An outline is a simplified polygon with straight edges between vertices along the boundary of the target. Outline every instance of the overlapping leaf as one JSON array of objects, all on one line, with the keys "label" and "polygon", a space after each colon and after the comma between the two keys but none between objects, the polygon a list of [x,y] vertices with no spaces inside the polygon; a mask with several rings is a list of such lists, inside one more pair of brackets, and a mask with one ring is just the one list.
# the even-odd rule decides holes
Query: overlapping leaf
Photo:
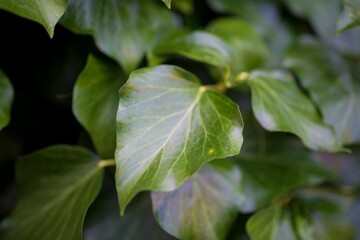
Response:
[{"label": "overlapping leaf", "polygon": [[115,150],[116,134],[116,113],[119,99],[118,92],[121,86],[125,81],[119,67],[110,62],[106,62],[90,54],[86,67],[80,75],[74,88],[73,109],[74,113],[78,120],[86,129],[90,133],[97,151],[103,158],[112,158]]},{"label": "overlapping leaf", "polygon": [[341,146],[339,145],[334,132],[332,128],[324,123],[322,121],[311,101],[302,93],[291,76],[278,72],[271,73],[267,72],[254,72],[248,82],[251,88],[252,96],[252,108],[257,119],[263,127],[270,131],[281,131],[293,133],[300,137],[304,144],[308,147],[314,150],[334,152],[342,150]]},{"label": "overlapping leaf", "polygon": [[9,80],[5,74],[0,70],[0,130],[8,124],[10,120],[10,112],[13,99],[14,95],[14,92],[11,84]]},{"label": "overlapping leaf", "polygon": [[113,58],[121,65],[126,73],[129,73],[137,67],[143,58],[145,53],[161,36],[165,35],[174,28],[174,22],[170,11],[150,0],[117,0],[113,1],[91,0],[70,0],[66,11],[61,21],[64,26],[77,33],[84,34],[92,34],[97,44],[101,51]]},{"label": "overlapping leaf", "polygon": [[2,227],[5,229],[4,239],[30,240],[67,239],[82,239],[82,229],[84,217],[89,206],[95,198],[100,190],[102,179],[103,169],[98,165],[97,156],[86,150],[81,148],[65,146],[53,146],[45,149],[22,158],[18,163],[17,168],[17,181],[19,188],[20,199],[18,204],[9,219],[5,221]]},{"label": "overlapping leaf", "polygon": [[170,10],[171,7],[171,0],[162,0]]},{"label": "overlapping leaf", "polygon": [[345,0],[343,1],[344,5],[344,9],[340,16],[338,20],[337,26],[337,30],[338,32],[342,32],[350,29],[359,25],[360,25],[360,1],[358,0]]},{"label": "overlapping leaf", "polygon": [[[235,79],[231,81],[236,81],[236,76],[240,73],[245,71],[249,71],[259,67],[263,64],[266,57],[267,51],[264,44],[260,38],[253,29],[243,21],[237,18],[220,18],[212,22],[208,27],[208,31],[216,35],[226,42],[230,50],[231,59],[230,66]],[[232,86],[231,82],[229,85]]]},{"label": "overlapping leaf", "polygon": [[141,69],[132,73],[129,80],[120,91],[120,101],[117,119],[117,149],[115,154],[117,165],[116,180],[120,206],[123,212],[126,206],[136,193],[143,190],[173,190],[199,169],[202,165],[216,158],[221,158],[238,154],[243,141],[242,134],[243,124],[238,106],[229,99],[210,87],[201,86],[199,80],[192,74],[178,67],[166,65],[156,67]]},{"label": "overlapping leaf", "polygon": [[205,167],[188,180],[179,188],[171,192],[153,192],[152,195],[153,208],[158,222],[166,231],[180,239],[225,239],[239,208],[242,204],[244,197],[240,187],[241,174],[238,168],[225,160],[220,160],[212,164],[206,165]]},{"label": "overlapping leaf", "polygon": [[[304,87],[309,91],[312,98],[319,106],[325,121],[335,127],[338,140],[344,144],[348,144],[360,141],[360,125],[358,120],[360,119],[360,87],[358,83],[358,73],[351,74],[351,64],[347,65],[341,57],[326,50],[319,44],[315,42],[304,42],[290,50],[284,63],[288,67],[295,71]],[[354,63],[355,68],[358,69],[358,63]]]},{"label": "overlapping leaf", "polygon": [[67,5],[68,0],[18,0],[14,1],[4,0],[0,0],[0,8],[4,9],[18,15],[23,17],[34,21],[39,23],[44,26],[51,38],[53,35],[55,26],[61,17],[64,13]]},{"label": "overlapping leaf", "polygon": [[[241,207],[242,212],[251,212],[272,202],[296,187],[316,185],[327,179],[330,175],[327,171],[317,164],[305,157],[295,158],[295,160],[291,153],[270,157],[258,156],[240,156],[236,158],[236,161],[240,167],[242,175],[241,185],[246,197],[244,203]],[[301,152],[297,150],[299,156]]]}]

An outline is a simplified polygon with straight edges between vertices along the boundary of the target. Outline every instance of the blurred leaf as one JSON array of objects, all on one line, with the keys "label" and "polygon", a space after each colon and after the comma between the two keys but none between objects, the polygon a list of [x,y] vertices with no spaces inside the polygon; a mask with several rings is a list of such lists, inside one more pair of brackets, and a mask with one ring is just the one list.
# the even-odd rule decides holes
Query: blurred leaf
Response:
[{"label": "blurred leaf", "polygon": [[336,30],[336,24],[337,18],[340,13],[340,0],[304,0],[300,1],[296,0],[281,0],[286,3],[290,10],[297,16],[302,17],[310,21],[310,22],[318,34],[325,39],[327,38],[331,38],[334,34]]},{"label": "blurred leaf", "polygon": [[66,8],[68,0],[15,0],[17,1],[9,0],[0,0],[0,8],[4,9],[22,17],[26,18],[39,23],[46,29],[51,38],[52,36],[53,38],[55,26],[63,14]]},{"label": "blurred leaf", "polygon": [[337,25],[337,32],[340,33],[344,31],[348,30],[359,25],[360,25],[360,1],[358,0],[345,0],[343,2],[344,4],[344,8],[338,20]]},{"label": "blurred leaf", "polygon": [[227,69],[230,67],[231,58],[230,51],[226,43],[216,36],[212,34],[206,32],[198,31],[194,32],[180,35],[181,33],[172,36],[172,38],[165,41],[158,45],[153,51],[153,59],[150,59],[153,65],[157,65],[160,59],[170,55],[177,54],[184,56],[188,58],[215,66],[221,67]]},{"label": "blurred leaf", "polygon": [[101,60],[90,54],[86,67],[79,76],[74,88],[73,107],[73,112],[78,120],[86,129],[90,134],[93,140],[96,149],[100,156],[104,158],[113,158],[115,149],[116,137],[116,115],[119,98],[118,96],[118,92],[121,86],[125,81],[124,77],[118,66],[112,63]]},{"label": "blurred leaf", "polygon": [[242,181],[241,179],[242,188],[245,193],[245,204],[240,208],[244,212],[248,212],[253,211],[270,203],[282,196],[291,190],[298,187],[315,185],[320,183],[330,177],[329,172],[308,158],[304,157],[298,157],[303,154],[297,150],[298,158],[294,157],[291,153],[280,155],[264,156],[258,155],[240,156],[235,158],[240,168],[242,175]]},{"label": "blurred leaf", "polygon": [[0,70],[0,130],[6,126],[9,123],[10,119],[11,106],[13,101],[14,95],[14,91],[12,87],[11,83],[6,75]]},{"label": "blurred leaf", "polygon": [[360,126],[358,121],[360,118],[360,84],[357,83],[359,79],[357,74],[351,74],[350,69],[350,64],[346,64],[341,57],[328,51],[318,43],[309,41],[303,42],[293,47],[289,52],[284,63],[285,66],[290,68],[296,73],[304,87],[309,91],[312,98],[318,104],[326,122],[334,127],[337,135],[338,141],[343,143],[348,144],[360,141]]},{"label": "blurred leaf", "polygon": [[192,177],[185,182],[181,187],[171,192],[152,192],[152,198],[154,213],[158,222],[166,231],[180,239],[225,239],[232,224],[243,201],[244,196],[240,186],[240,181],[241,177],[239,169],[234,165],[224,160],[220,160],[206,166]]},{"label": "blurred leaf", "polygon": [[171,7],[171,0],[162,0],[170,10]]},{"label": "blurred leaf", "polygon": [[16,173],[20,197],[19,203],[9,218],[4,223],[2,227],[5,229],[4,239],[28,240],[69,239],[82,239],[82,229],[84,217],[89,206],[93,201],[97,195],[100,189],[102,180],[103,170],[98,164],[97,156],[83,148],[66,146],[54,146],[39,151],[24,157],[18,161]]},{"label": "blurred leaf", "polygon": [[173,8],[178,10],[185,14],[192,14],[194,9],[193,4],[193,0],[178,0],[171,3]]},{"label": "blurred leaf", "polygon": [[113,58],[123,67],[124,71],[128,74],[133,70],[136,69],[143,58],[145,52],[149,50],[158,39],[167,34],[174,29],[175,24],[170,11],[150,0],[116,0],[111,2],[98,0],[70,0],[66,11],[61,21],[62,24],[73,32],[81,34],[89,34],[93,35],[98,46],[101,51]]},{"label": "blurred leaf", "polygon": [[320,117],[312,103],[301,91],[294,80],[289,76],[280,72],[262,72],[258,71],[252,73],[248,81],[251,88],[252,96],[252,105],[254,113],[257,119],[264,128],[270,131],[281,131],[293,133],[300,137],[304,144],[309,148],[315,150],[334,152],[343,150],[337,142],[333,129],[322,122]]},{"label": "blurred leaf", "polygon": [[230,50],[232,72],[234,76],[244,71],[249,71],[259,67],[263,64],[267,54],[267,51],[264,44],[253,28],[244,22],[237,18],[219,18],[214,21],[208,26],[208,30],[212,33],[216,35],[226,42]]},{"label": "blurred leaf", "polygon": [[141,240],[145,239],[152,240],[172,240],[174,238],[167,234],[157,223],[154,218],[151,206],[150,196],[147,194],[135,199],[129,206],[127,211],[124,217],[120,217],[119,212],[119,207],[115,188],[113,179],[113,175],[107,179],[107,184],[103,187],[101,192],[98,197],[91,206],[86,216],[85,223],[84,240],[91,240]]},{"label": "blurred leaf", "polygon": [[116,180],[121,209],[123,213],[126,206],[135,194],[143,190],[155,190],[166,191],[173,190],[198,170],[206,163],[216,158],[222,158],[238,154],[243,141],[242,135],[243,123],[238,106],[225,96],[217,92],[213,88],[200,85],[200,81],[192,74],[178,67],[166,65],[156,67],[140,69],[132,73],[129,80],[120,90],[120,101],[117,118],[117,147],[115,156],[117,161],[117,167]]}]

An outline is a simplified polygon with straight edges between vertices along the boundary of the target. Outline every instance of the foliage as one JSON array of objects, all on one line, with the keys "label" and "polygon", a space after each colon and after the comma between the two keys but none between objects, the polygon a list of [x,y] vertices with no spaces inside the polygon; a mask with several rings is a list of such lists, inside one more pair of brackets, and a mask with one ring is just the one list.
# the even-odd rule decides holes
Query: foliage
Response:
[{"label": "foliage", "polygon": [[[52,39],[43,40],[58,50],[46,52],[46,46],[34,52],[45,55],[45,67],[32,65],[24,71],[9,58],[0,55],[0,146],[0,168],[2,174],[15,166],[14,179],[10,174],[0,178],[0,217],[0,238],[9,239],[192,239],[352,239],[360,238],[360,182],[359,173],[360,111],[360,27],[360,2],[356,0],[305,1],[283,0],[173,0],[88,0],[9,1],[0,0],[0,15],[35,29],[40,22]],[[41,95],[38,105],[43,106],[40,111],[35,111],[30,103],[38,94],[28,95],[32,91]],[[50,129],[36,122],[55,113]],[[30,88],[24,88],[21,72],[30,75]],[[10,42],[1,45],[10,47],[10,52],[22,47]],[[55,138],[35,140],[43,131]],[[73,140],[65,141],[57,136],[60,132]],[[36,31],[40,37],[46,32]],[[18,16],[37,22],[32,23]],[[70,116],[70,124],[64,120]],[[5,39],[10,35],[5,31]]]}]

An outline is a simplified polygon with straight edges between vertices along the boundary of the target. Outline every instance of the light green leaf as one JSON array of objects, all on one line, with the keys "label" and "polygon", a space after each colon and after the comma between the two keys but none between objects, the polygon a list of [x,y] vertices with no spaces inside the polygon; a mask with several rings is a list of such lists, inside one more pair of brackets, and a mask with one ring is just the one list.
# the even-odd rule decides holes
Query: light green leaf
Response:
[{"label": "light green leaf", "polygon": [[9,123],[10,119],[10,113],[14,95],[14,91],[10,82],[6,75],[0,70],[0,130],[3,128]]},{"label": "light green leaf", "polygon": [[143,190],[152,190],[169,191],[174,189],[186,180],[206,163],[216,158],[222,158],[238,154],[243,141],[242,133],[243,123],[238,106],[225,96],[217,92],[211,87],[201,86],[199,80],[192,74],[178,67],[166,65],[156,67],[141,69],[132,73],[128,81],[120,90],[120,101],[117,118],[117,147],[115,155],[117,163],[116,182],[121,209],[123,213],[126,206],[136,193]]},{"label": "light green leaf", "polygon": [[32,20],[41,24],[47,31],[51,38],[52,36],[53,38],[55,26],[63,14],[66,8],[68,0],[0,0],[0,8],[4,9],[25,18]]},{"label": "light green leaf", "polygon": [[[229,67],[231,60],[230,50],[224,41],[212,34],[206,32],[200,31],[196,31],[188,34],[183,34],[182,36],[176,35],[173,38],[163,42],[156,47],[153,51],[153,55],[159,57],[157,58],[169,55],[178,54],[194,60],[198,61],[212,65],[222,67]],[[153,63],[153,65],[158,63],[151,60]]]},{"label": "light green leaf", "polygon": [[240,187],[241,174],[238,168],[225,160],[221,160],[206,166],[192,177],[185,182],[181,187],[171,192],[152,192],[152,198],[154,213],[158,222],[166,231],[180,239],[225,239],[232,224],[243,201],[244,197]]},{"label": "light green leaf", "polygon": [[293,133],[300,137],[304,144],[309,148],[314,150],[334,152],[343,150],[337,141],[333,129],[321,121],[320,117],[312,103],[301,91],[294,80],[289,76],[280,72],[259,72],[252,73],[248,82],[251,88],[252,96],[252,108],[257,119],[264,128],[270,131],[281,131]]},{"label": "light green leaf", "polygon": [[79,77],[74,88],[73,111],[78,120],[90,134],[94,143],[96,149],[100,156],[104,158],[113,158],[115,149],[116,137],[116,113],[119,99],[118,92],[121,86],[125,81],[124,77],[118,66],[110,62],[106,62],[92,55],[90,55],[86,66]]},{"label": "light green leaf", "polygon": [[[338,141],[345,144],[360,142],[360,127],[359,123],[360,115],[360,84],[357,83],[359,79],[359,73],[355,73],[351,74],[351,64],[346,63],[339,55],[329,52],[319,43],[308,41],[304,41],[294,46],[288,53],[284,65],[294,71],[305,88],[309,91],[312,98],[318,105],[324,117],[325,122],[331,125],[335,128]],[[354,68],[358,69],[358,63],[354,63]]]},{"label": "light green leaf", "polygon": [[85,34],[92,34],[100,50],[117,61],[128,74],[137,67],[142,60],[146,51],[148,51],[159,39],[175,28],[175,24],[170,11],[152,1],[146,0],[117,0],[113,1],[91,0],[70,0],[66,11],[61,21],[64,26],[76,33]]},{"label": "light green leaf", "polygon": [[358,0],[345,0],[343,1],[344,5],[344,8],[338,20],[337,25],[337,32],[340,33],[347,30],[360,25],[360,1]]},{"label": "light green leaf", "polygon": [[[264,44],[260,38],[254,30],[249,25],[237,18],[219,18],[211,23],[208,27],[208,31],[216,35],[226,42],[230,50],[231,60],[231,66],[233,75],[234,75],[238,75],[239,73],[249,71],[259,67],[263,64],[267,54],[267,51]],[[235,77],[235,82],[236,80],[236,76]]]},{"label": "light green leaf", "polygon": [[[298,187],[315,185],[320,183],[330,177],[330,173],[314,162],[305,157],[301,157],[294,159],[293,153],[288,153],[277,156],[273,154],[272,157],[251,155],[236,157],[236,161],[240,167],[242,175],[242,180],[241,182],[242,188],[245,193],[245,201],[241,208],[242,212],[251,212],[270,203],[289,192],[291,190]],[[296,151],[298,156],[305,155],[297,149]]]},{"label": "light green leaf", "polygon": [[171,7],[171,0],[162,0],[170,10]]},{"label": "light green leaf", "polygon": [[82,229],[84,217],[89,206],[93,201],[97,195],[100,189],[102,180],[103,170],[98,164],[97,156],[82,148],[66,146],[54,146],[39,151],[24,157],[18,161],[17,166],[16,173],[19,190],[19,201],[15,209],[8,220],[5,221],[3,226],[6,230],[4,239],[31,240],[66,239],[82,239]]}]

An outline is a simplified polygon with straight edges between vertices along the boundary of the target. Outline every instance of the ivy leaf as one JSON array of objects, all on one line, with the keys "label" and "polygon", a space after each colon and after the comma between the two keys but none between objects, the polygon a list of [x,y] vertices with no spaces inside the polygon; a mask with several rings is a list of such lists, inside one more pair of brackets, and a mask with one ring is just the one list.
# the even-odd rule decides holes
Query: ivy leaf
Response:
[{"label": "ivy leaf", "polygon": [[170,10],[171,7],[171,0],[162,0]]},{"label": "ivy leaf", "polygon": [[225,239],[232,224],[237,215],[239,206],[242,204],[244,197],[240,187],[241,174],[238,168],[230,163],[221,160],[205,166],[205,167],[188,180],[179,188],[171,192],[152,192],[152,197],[153,207],[156,218],[159,223],[166,231],[180,239]]},{"label": "ivy leaf", "polygon": [[10,82],[6,75],[0,70],[0,130],[3,128],[9,123],[10,119],[10,113],[14,95],[14,91]]},{"label": "ivy leaf", "polygon": [[105,2],[100,0],[70,0],[66,11],[61,21],[62,24],[70,30],[80,34],[90,34],[94,36],[96,43],[101,51],[113,58],[119,63],[127,74],[136,69],[143,58],[146,51],[148,51],[161,37],[165,35],[175,27],[175,24],[170,11],[149,0],[117,0],[109,2]]},{"label": "ivy leaf", "polygon": [[[202,31],[196,31],[191,33],[181,35],[177,34],[171,38],[159,45],[153,50],[153,54],[159,58],[165,55],[179,54],[188,58],[215,66],[224,67],[228,67],[231,61],[230,50],[224,41],[212,34]],[[153,65],[158,63],[151,59]]]},{"label": "ivy leaf", "polygon": [[[358,77],[359,73],[350,74],[350,68],[352,64],[346,63],[340,56],[327,51],[318,43],[311,41],[303,41],[292,48],[288,53],[284,65],[294,71],[305,88],[309,91],[312,98],[319,106],[326,122],[334,127],[337,135],[338,141],[343,143],[348,144],[360,141],[360,126],[358,121],[360,118],[360,88],[358,83]],[[359,63],[354,63],[355,69]],[[321,65],[317,64],[321,62]]]},{"label": "ivy leaf", "polygon": [[61,17],[64,13],[67,5],[68,0],[18,0],[14,1],[4,0],[0,0],[0,8],[4,9],[22,17],[26,18],[41,24],[47,31],[51,38],[54,34],[55,26]]},{"label": "ivy leaf", "polygon": [[337,24],[337,32],[340,33],[344,31],[348,30],[359,25],[360,25],[360,1],[358,0],[346,0],[342,2],[345,4],[344,5],[344,9],[339,18]]},{"label": "ivy leaf", "polygon": [[[241,169],[242,179],[241,184],[246,197],[244,203],[241,207],[242,212],[251,212],[272,202],[285,194],[294,188],[302,186],[309,186],[318,184],[330,177],[329,171],[327,171],[319,165],[305,157],[302,157],[295,160],[291,153],[284,155],[273,155],[270,157],[258,155],[248,155],[236,157],[236,161]],[[297,149],[296,153],[301,154]]]},{"label": "ivy leaf", "polygon": [[201,86],[199,80],[192,74],[178,67],[166,65],[156,67],[141,69],[132,73],[128,81],[120,90],[120,101],[117,118],[117,147],[115,155],[117,163],[116,181],[121,210],[122,214],[126,206],[136,193],[143,190],[150,190],[169,191],[174,189],[192,175],[206,163],[216,158],[222,158],[238,154],[243,141],[242,133],[243,123],[238,106],[225,96],[217,92],[211,87]]},{"label": "ivy leaf", "polygon": [[300,137],[304,144],[311,149],[316,150],[334,152],[343,150],[337,141],[333,129],[324,123],[322,121],[311,101],[303,94],[297,86],[295,81],[288,75],[278,72],[271,73],[258,71],[253,73],[248,82],[251,88],[252,94],[252,108],[257,119],[264,128],[270,131],[281,131],[293,133]]},{"label": "ivy leaf", "polygon": [[99,192],[101,186],[103,171],[102,167],[98,165],[97,156],[82,148],[66,146],[52,146],[24,157],[18,161],[16,172],[17,181],[19,188],[20,199],[18,204],[9,219],[4,222],[5,233],[4,239],[32,240],[61,239],[82,239],[82,229],[84,217],[89,206],[93,201]]},{"label": "ivy leaf", "polygon": [[266,49],[264,44],[253,28],[238,18],[219,18],[211,23],[208,27],[208,31],[216,35],[226,42],[230,49],[232,70],[235,74],[239,73],[243,71],[247,71],[252,70],[261,66],[265,59],[267,54]]},{"label": "ivy leaf", "polygon": [[121,86],[125,81],[123,76],[118,66],[112,63],[104,61],[92,55],[90,55],[86,66],[80,75],[74,87],[73,112],[78,120],[90,134],[93,140],[97,152],[104,158],[113,158],[116,140],[116,113],[119,99],[118,92]]}]

